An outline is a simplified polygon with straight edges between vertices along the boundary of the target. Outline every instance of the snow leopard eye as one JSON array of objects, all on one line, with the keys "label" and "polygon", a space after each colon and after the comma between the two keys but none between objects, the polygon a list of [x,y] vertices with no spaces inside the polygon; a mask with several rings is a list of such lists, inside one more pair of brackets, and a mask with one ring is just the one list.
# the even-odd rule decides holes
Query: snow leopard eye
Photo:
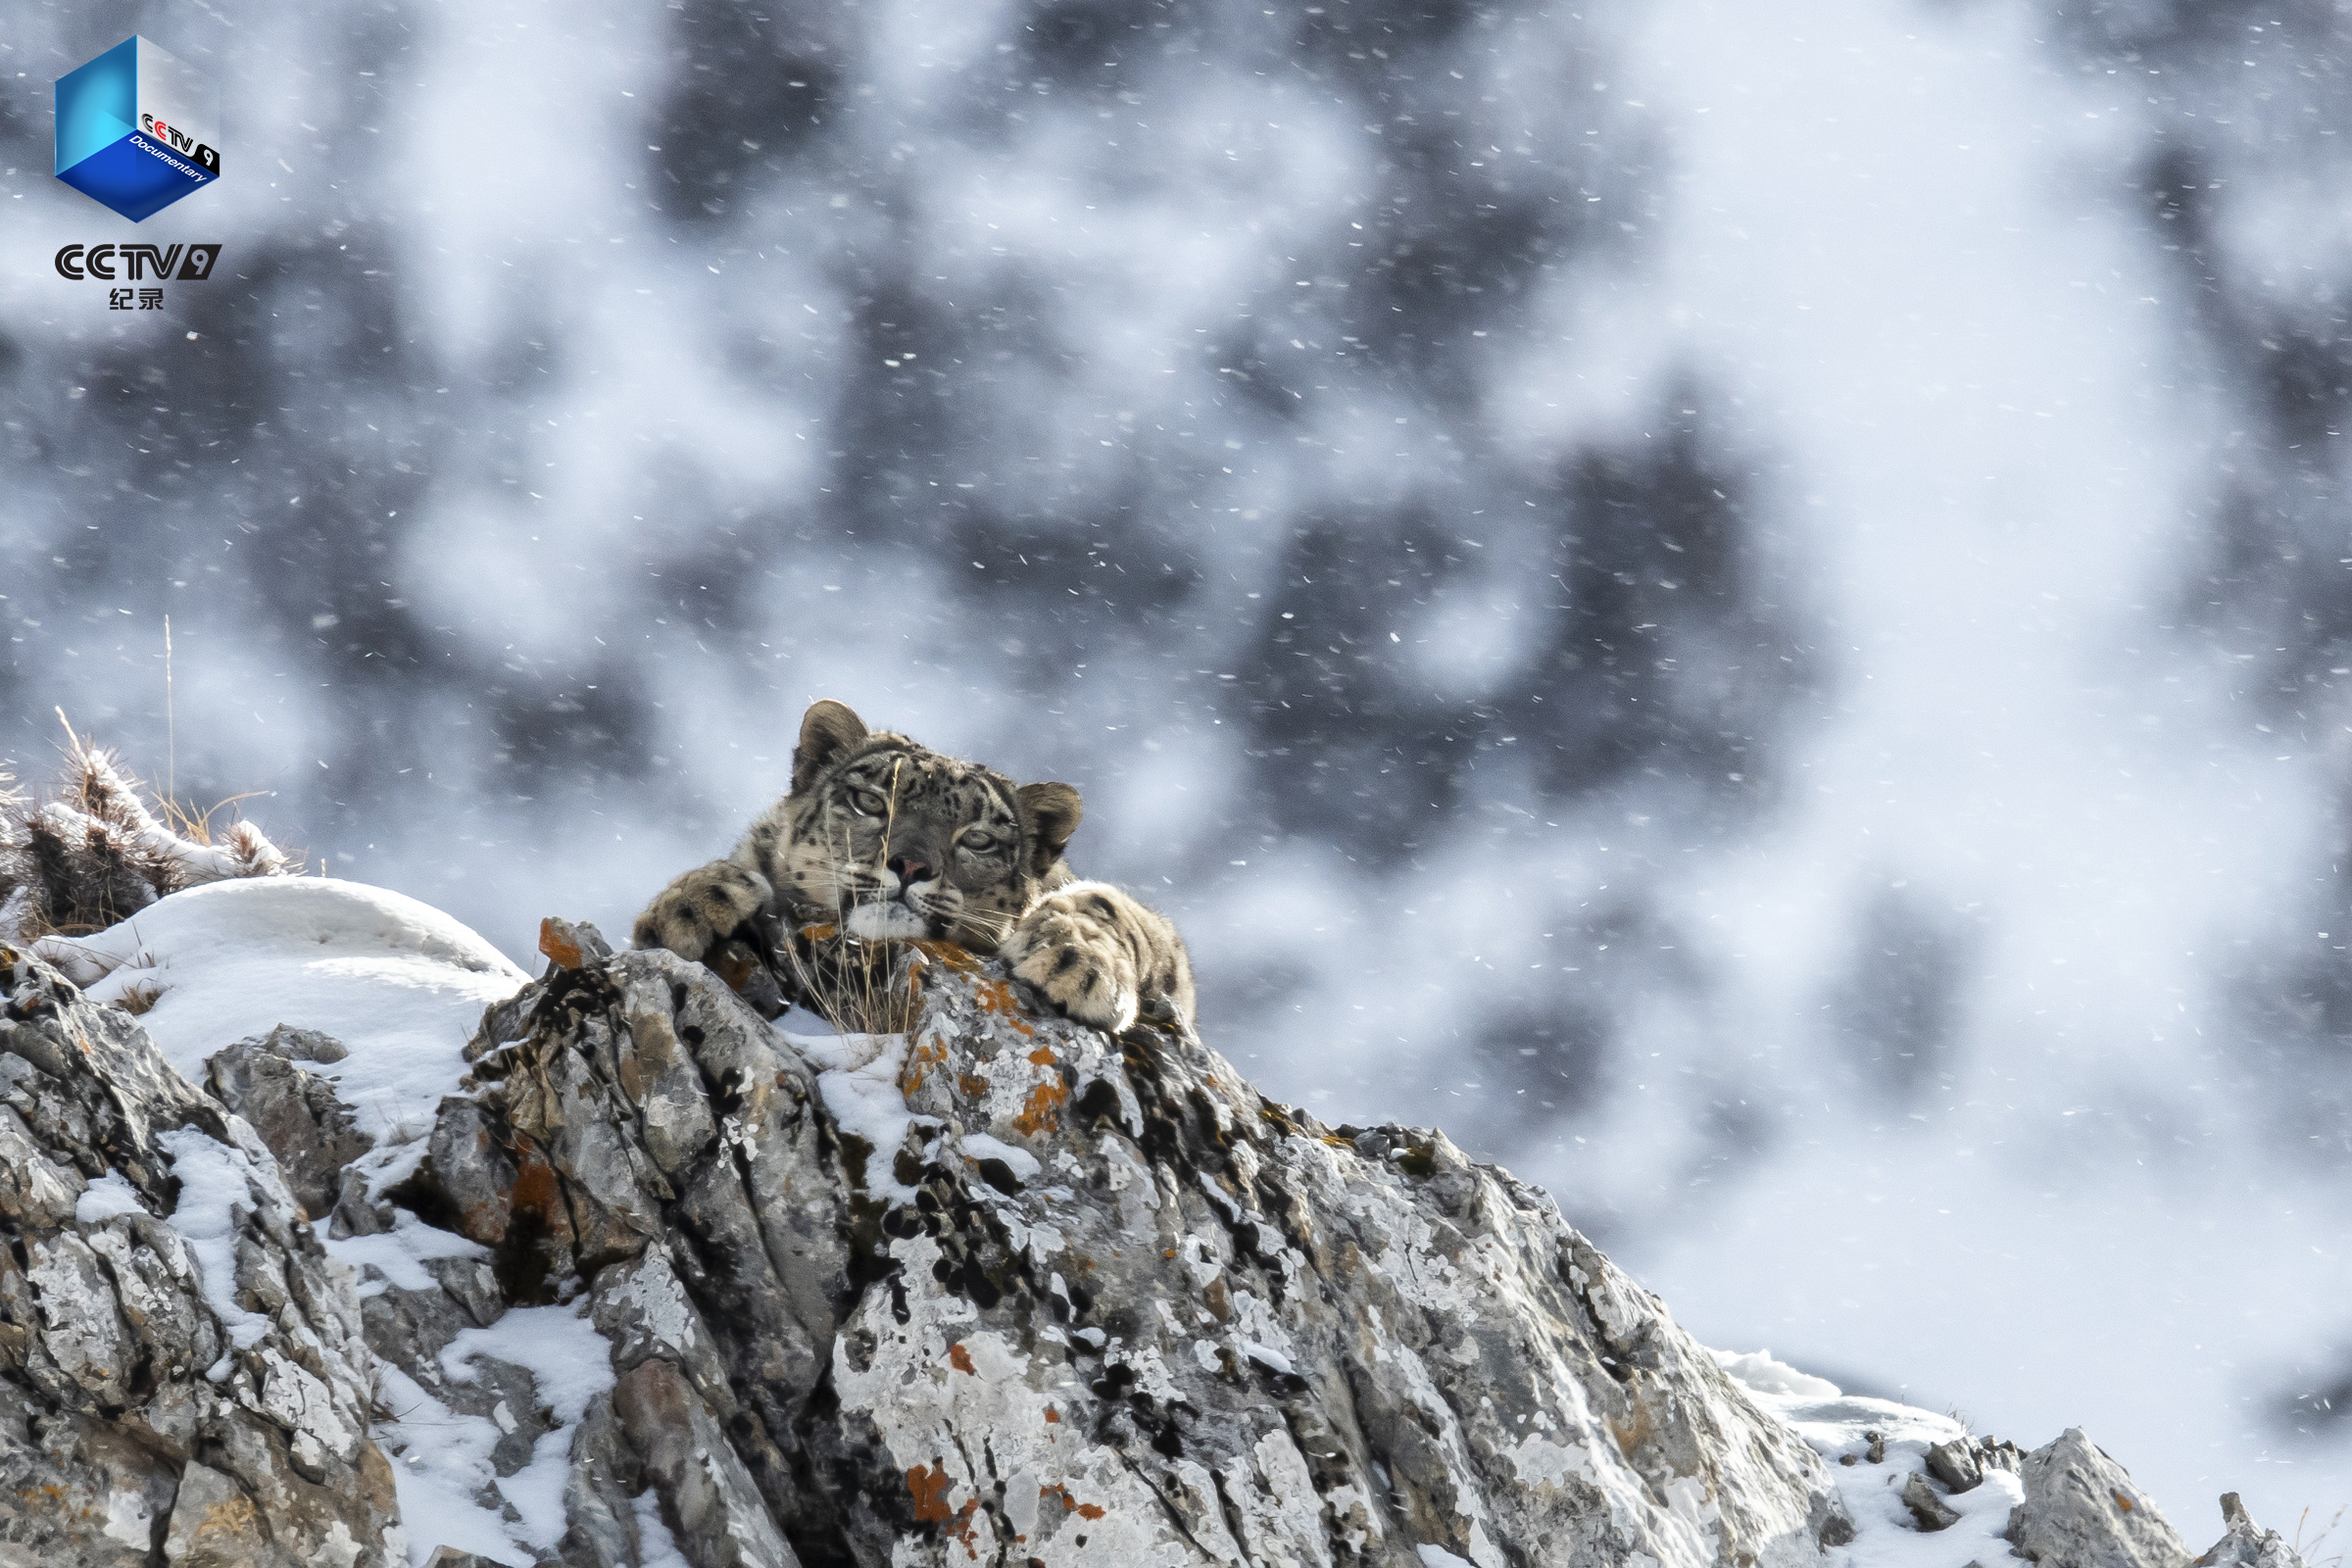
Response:
[{"label": "snow leopard eye", "polygon": [[999,840],[996,834],[986,829],[977,827],[967,830],[959,837],[959,846],[974,853],[984,853],[997,847]]},{"label": "snow leopard eye", "polygon": [[863,815],[872,816],[882,815],[886,809],[886,803],[881,796],[870,791],[854,790],[850,797],[853,809]]}]

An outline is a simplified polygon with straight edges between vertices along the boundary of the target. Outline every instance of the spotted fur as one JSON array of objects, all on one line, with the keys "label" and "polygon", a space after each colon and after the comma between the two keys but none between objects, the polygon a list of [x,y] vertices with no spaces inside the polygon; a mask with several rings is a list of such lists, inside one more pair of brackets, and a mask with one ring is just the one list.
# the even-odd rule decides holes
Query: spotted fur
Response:
[{"label": "spotted fur", "polygon": [[1169,921],[1112,886],[1076,880],[1062,854],[1083,813],[1078,791],[1061,782],[1021,785],[978,764],[939,755],[895,732],[873,732],[845,705],[822,700],[807,710],[793,760],[792,791],[755,820],[730,857],[680,876],[635,921],[635,943],[698,959],[765,913],[795,929],[822,922],[862,940],[946,940],[977,953],[1002,952],[1019,977],[1071,1018],[1116,1032],[1143,1015],[1189,1022],[1195,1002],[1189,956]]}]

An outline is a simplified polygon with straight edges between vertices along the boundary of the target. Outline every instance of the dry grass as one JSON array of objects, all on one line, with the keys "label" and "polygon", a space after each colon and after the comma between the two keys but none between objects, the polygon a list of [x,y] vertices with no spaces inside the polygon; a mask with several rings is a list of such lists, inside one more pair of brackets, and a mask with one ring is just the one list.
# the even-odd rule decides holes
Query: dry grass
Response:
[{"label": "dry grass", "polygon": [[844,1034],[900,1034],[909,1031],[919,1010],[919,987],[914,974],[918,944],[899,941],[867,941],[839,934],[834,926],[809,926],[778,946],[784,966],[806,1004]]},{"label": "dry grass", "polygon": [[[14,778],[0,773],[0,934],[22,943],[49,935],[84,936],[107,928],[173,891],[226,877],[286,874],[300,866],[233,808],[258,792],[235,795],[201,810],[140,781],[113,752],[76,733],[60,710],[66,733],[58,783],[43,801],[12,787]],[[224,825],[215,819],[225,809],[231,813]]]},{"label": "dry grass", "polygon": [[2341,1568],[2347,1552],[2340,1548],[2327,1556],[2319,1556],[2319,1548],[2329,1542],[2352,1506],[2347,1504],[2338,1508],[2323,1527],[2306,1539],[2311,1522],[2311,1509],[2306,1507],[2298,1519],[2292,1544],[2295,1552],[2311,1568]]}]

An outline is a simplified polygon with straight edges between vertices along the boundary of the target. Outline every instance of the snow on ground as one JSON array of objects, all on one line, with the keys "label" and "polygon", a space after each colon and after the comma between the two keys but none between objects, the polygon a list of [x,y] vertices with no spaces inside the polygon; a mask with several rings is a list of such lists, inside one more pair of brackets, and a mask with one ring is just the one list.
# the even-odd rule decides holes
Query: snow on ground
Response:
[{"label": "snow on ground", "polygon": [[450,916],[403,894],[332,878],[268,877],[217,882],[172,895],[94,937],[42,939],[34,949],[103,1004],[146,997],[152,1004],[140,1020],[160,1049],[190,1081],[202,1084],[206,1059],[225,1046],[284,1023],[328,1033],[350,1048],[349,1057],[332,1064],[305,1063],[305,1070],[332,1079],[365,1132],[382,1144],[403,1143],[428,1130],[439,1098],[454,1091],[465,1067],[461,1052],[488,1004],[511,995],[529,978],[488,942]]},{"label": "snow on ground", "polygon": [[1668,1237],[1630,1238],[1613,1255],[1705,1343],[1769,1336],[1786,1356],[1846,1384],[1947,1408],[2031,1449],[2078,1425],[2127,1468],[2191,1541],[2220,1535],[2217,1495],[2237,1491],[2256,1518],[2275,1526],[2334,1513],[2352,1480],[2342,1446],[2300,1447],[2277,1421],[2278,1392],[2293,1389],[2307,1346],[2331,1342],[2352,1285],[2352,1200],[2208,1151],[2180,1174],[2132,1178],[2088,1166],[2051,1173],[1981,1139],[1955,1140],[1927,1127],[1833,1140],[1746,1175],[1720,1199],[1717,1216]]},{"label": "snow on ground", "polygon": [[490,1418],[454,1412],[399,1368],[379,1361],[380,1400],[395,1412],[395,1420],[375,1423],[374,1438],[394,1458],[396,1490],[413,1564],[421,1565],[440,1544],[518,1568],[529,1568],[536,1555],[520,1546],[497,1509],[476,1499],[497,1496],[498,1479],[490,1456],[503,1433]]},{"label": "snow on ground", "polygon": [[[385,1369],[385,1396],[397,1418],[376,1426],[377,1440],[396,1457],[394,1468],[402,1512],[416,1562],[422,1563],[436,1544],[446,1544],[523,1568],[557,1545],[566,1529],[563,1499],[571,1442],[591,1400],[613,1386],[608,1344],[583,1314],[583,1304],[512,1309],[489,1328],[466,1328],[440,1354],[441,1369],[452,1383],[473,1383],[485,1356],[529,1372],[538,1403],[553,1413],[556,1425],[535,1442],[531,1459],[512,1476],[497,1477],[491,1452],[518,1415],[502,1399],[489,1417],[458,1413],[397,1368]],[[482,1498],[501,1498],[517,1517],[510,1521]]]},{"label": "snow on ground", "polygon": [[[1960,1520],[1941,1532],[1921,1532],[1899,1498],[1909,1476],[1924,1471],[1928,1447],[1963,1436],[1966,1429],[1954,1419],[1884,1399],[1844,1395],[1833,1383],[1792,1368],[1763,1352],[1715,1352],[1719,1364],[1759,1405],[1788,1424],[1823,1456],[1857,1530],[1853,1542],[1826,1553],[1832,1568],[1964,1568],[1973,1562],[1995,1563],[2007,1560],[2012,1550],[2003,1536],[2011,1510],[2024,1499],[2020,1478],[2000,1469],[1988,1469],[1982,1484],[1967,1493],[1941,1495]],[[1875,1464],[1867,1457],[1872,1432],[1884,1439],[1883,1461]]]},{"label": "snow on ground", "polygon": [[[557,1425],[536,1442],[530,1460],[513,1475],[499,1477],[492,1453],[517,1414],[502,1399],[488,1417],[455,1410],[401,1368],[380,1361],[381,1402],[394,1413],[371,1430],[390,1459],[413,1564],[422,1565],[437,1546],[446,1545],[517,1568],[527,1568],[564,1534],[562,1492],[571,1443],[590,1399],[613,1385],[608,1345],[573,1305],[513,1309],[488,1328],[464,1328],[439,1356],[440,1371],[453,1383],[473,1383],[486,1356],[521,1368],[532,1376],[534,1400],[554,1413]],[[329,1254],[363,1272],[362,1296],[378,1295],[390,1288],[427,1290],[435,1283],[423,1262],[437,1258],[489,1259],[490,1250],[461,1236],[431,1228],[403,1210],[392,1233],[326,1242]]]}]

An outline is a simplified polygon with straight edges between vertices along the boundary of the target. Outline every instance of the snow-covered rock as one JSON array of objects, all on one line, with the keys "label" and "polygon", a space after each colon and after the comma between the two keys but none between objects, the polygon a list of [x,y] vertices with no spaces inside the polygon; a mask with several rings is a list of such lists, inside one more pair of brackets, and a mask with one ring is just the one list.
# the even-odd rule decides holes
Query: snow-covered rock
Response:
[{"label": "snow-covered rock", "polygon": [[8,1240],[0,1259],[0,1540],[37,1548],[43,1568],[111,1564],[389,1566],[403,1557],[391,1470],[368,1432],[374,1377],[349,1274],[331,1265],[279,1176],[275,1160],[247,1125],[188,1086],[128,1015],[93,1004],[52,968],[0,947],[0,1219]]},{"label": "snow-covered rock", "polygon": [[2196,1559],[2196,1568],[2303,1568],[2302,1558],[2278,1532],[2260,1527],[2245,1510],[2236,1494],[2225,1494],[2220,1501],[2228,1530],[2220,1542]]},{"label": "snow-covered rock", "polygon": [[1760,1404],[1788,1423],[1829,1461],[1856,1534],[1837,1568],[1989,1568],[2023,1559],[2049,1568],[2304,1568],[2301,1559],[2282,1538],[2252,1523],[2233,1493],[2220,1499],[2228,1533],[2207,1553],[2193,1558],[2178,1533],[2125,1470],[2076,1428],[2034,1451],[1970,1432],[1955,1419],[1877,1398],[1847,1396],[1826,1381],[1795,1371],[1763,1352],[1719,1354],[1719,1362]]},{"label": "snow-covered rock", "polygon": [[287,1024],[368,1047],[337,1061],[305,1063],[308,1069],[334,1082],[362,1133],[374,1142],[400,1142],[429,1127],[439,1098],[454,1089],[464,1069],[461,1050],[488,1004],[512,995],[528,977],[491,944],[441,910],[388,890],[331,878],[270,877],[214,882],[167,897],[95,936],[40,938],[31,952],[59,968],[99,1003],[136,1006],[148,1037],[189,1081],[202,1082],[208,1058],[227,1045]]}]

